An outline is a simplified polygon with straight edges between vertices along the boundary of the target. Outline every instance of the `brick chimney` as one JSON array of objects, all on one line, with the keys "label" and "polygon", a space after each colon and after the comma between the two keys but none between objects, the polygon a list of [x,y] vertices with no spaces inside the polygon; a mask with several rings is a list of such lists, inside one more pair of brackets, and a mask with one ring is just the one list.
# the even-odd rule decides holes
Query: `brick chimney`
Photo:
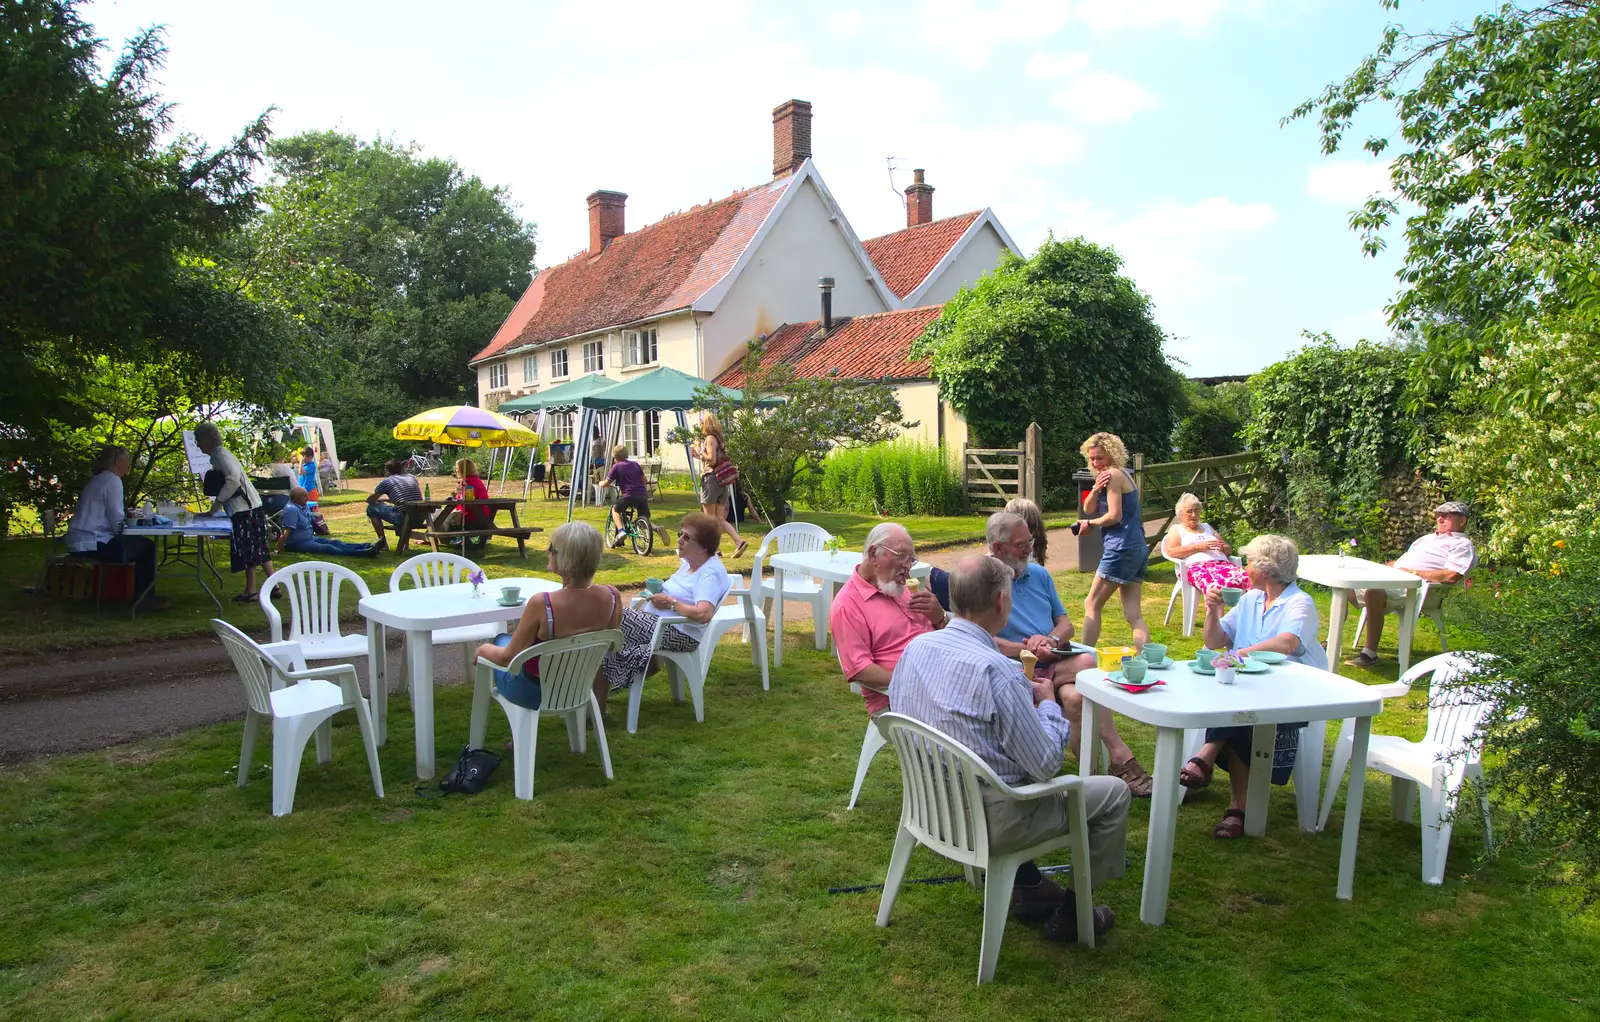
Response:
[{"label": "brick chimney", "polygon": [[812,103],[792,98],[773,110],[773,173],[775,178],[793,173],[812,155],[811,142],[811,119]]},{"label": "brick chimney", "polygon": [[625,233],[625,204],[627,195],[616,191],[598,190],[587,196],[589,216],[590,240],[589,252],[591,257],[600,255],[611,240]]},{"label": "brick chimney", "polygon": [[924,169],[913,169],[914,182],[905,189],[906,201],[907,227],[912,227],[932,222],[933,217],[932,199],[934,187],[924,182]]}]

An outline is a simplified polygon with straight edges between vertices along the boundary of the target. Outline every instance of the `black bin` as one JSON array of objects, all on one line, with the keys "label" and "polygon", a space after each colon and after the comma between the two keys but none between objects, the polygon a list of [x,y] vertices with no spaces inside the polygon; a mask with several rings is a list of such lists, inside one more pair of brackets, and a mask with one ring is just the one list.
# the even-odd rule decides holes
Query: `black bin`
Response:
[{"label": "black bin", "polygon": [[[1093,573],[1097,570],[1103,554],[1103,534],[1101,529],[1085,527],[1081,527],[1076,538],[1077,562],[1077,570],[1084,573]],[[1072,476],[1079,502],[1080,512],[1080,521],[1086,517],[1081,510],[1084,498],[1093,487],[1097,475],[1093,471],[1086,469],[1078,469]]]}]

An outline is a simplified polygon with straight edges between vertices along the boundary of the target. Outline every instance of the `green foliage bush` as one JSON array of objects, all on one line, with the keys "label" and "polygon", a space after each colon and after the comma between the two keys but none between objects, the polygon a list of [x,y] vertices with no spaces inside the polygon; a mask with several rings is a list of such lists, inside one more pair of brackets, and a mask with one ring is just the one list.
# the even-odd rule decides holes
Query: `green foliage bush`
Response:
[{"label": "green foliage bush", "polygon": [[812,506],[819,510],[895,515],[950,515],[962,513],[962,490],[955,466],[947,451],[939,446],[902,439],[861,448],[834,450],[825,461],[811,491]]},{"label": "green foliage bush", "polygon": [[1584,906],[1600,900],[1600,833],[1593,824],[1600,816],[1600,677],[1588,652],[1600,648],[1600,541],[1590,534],[1546,544],[1544,568],[1477,577],[1461,607],[1462,619],[1477,635],[1476,647],[1496,658],[1490,672],[1499,700],[1485,727],[1486,765],[1492,800],[1510,815],[1513,824],[1501,843],[1526,845],[1545,854],[1545,880],[1570,887]]},{"label": "green foliage bush", "polygon": [[1213,386],[1188,384],[1188,409],[1178,423],[1173,434],[1173,455],[1176,460],[1188,460],[1233,454],[1245,450],[1241,434],[1250,416],[1250,393],[1248,384],[1241,382],[1228,382]]}]

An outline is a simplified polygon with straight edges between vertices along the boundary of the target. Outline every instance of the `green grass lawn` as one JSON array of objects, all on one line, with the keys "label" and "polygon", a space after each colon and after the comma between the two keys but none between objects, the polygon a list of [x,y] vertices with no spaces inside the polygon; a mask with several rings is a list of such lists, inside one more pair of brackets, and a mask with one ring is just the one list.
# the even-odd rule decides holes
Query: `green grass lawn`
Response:
[{"label": "green grass lawn", "polygon": [[[24,593],[24,588],[37,582],[45,557],[45,542],[40,538],[18,537],[0,541],[0,654],[208,634],[217,607],[190,576],[159,579],[158,590],[173,601],[170,611],[143,614],[130,622],[127,604],[105,606],[97,615],[93,602],[41,599]],[[665,577],[677,569],[674,547],[658,542],[651,557],[639,557],[629,548],[607,551],[596,578],[601,583],[637,587],[648,576]],[[536,532],[529,541],[526,561],[519,556],[514,540],[496,537],[485,550],[470,554],[491,578],[545,575],[547,536]],[[923,547],[982,540],[983,518],[976,516],[955,517],[912,517],[900,519]],[[227,546],[218,544],[211,554],[224,578],[222,618],[255,632],[265,623],[259,606],[231,603],[231,597],[243,591],[243,575],[229,576]],[[375,538],[364,512],[364,496],[358,496],[324,509],[334,537],[359,543]],[[819,524],[857,547],[879,519],[861,514],[804,512],[799,518]],[[403,559],[392,550],[374,559],[334,558],[359,573],[374,591],[387,591],[391,573]],[[547,500],[538,493],[519,510],[521,523],[548,531],[566,520],[566,501]],[[699,510],[691,493],[667,491],[651,500],[655,518],[671,528],[684,513]],[[765,527],[755,520],[740,529],[751,549],[737,560],[725,538],[723,555],[731,571],[749,573]],[[578,508],[574,517],[604,529],[604,508]],[[312,557],[286,553],[275,562],[279,567]],[[428,547],[414,543],[411,553],[421,553]],[[509,524],[508,515],[500,514],[500,524]]]},{"label": "green grass lawn", "polygon": [[[304,760],[294,815],[273,820],[265,737],[246,789],[234,787],[239,724],[5,769],[0,787],[0,1016],[9,1020],[109,1018],[612,1018],[1583,1019],[1600,1013],[1600,923],[1567,913],[1510,862],[1468,877],[1481,836],[1471,811],[1457,825],[1446,885],[1422,885],[1418,829],[1388,819],[1387,780],[1374,775],[1368,789],[1353,902],[1335,900],[1341,810],[1323,835],[1300,834],[1289,789],[1274,789],[1267,837],[1222,843],[1209,835],[1225,804],[1225,780],[1181,808],[1167,926],[1149,929],[1136,920],[1149,802],[1136,801],[1130,824],[1131,871],[1099,893],[1118,912],[1119,927],[1093,952],[1045,943],[1034,925],[1009,925],[994,985],[976,988],[981,893],[962,884],[907,887],[886,930],[874,927],[877,894],[829,895],[829,886],[882,882],[899,813],[899,776],[891,750],[879,755],[854,812],[844,810],[866,719],[829,654],[816,652],[797,626],[766,693],[744,647],[730,640],[715,655],[703,725],[654,678],[646,691],[638,735],[626,735],[617,702],[609,732],[617,779],[605,782],[596,753],[568,754],[561,724],[545,720],[533,802],[512,798],[509,759],[482,795],[432,800],[413,794],[411,717],[400,697],[381,758],[389,797],[373,798],[351,714],[340,718],[332,764]],[[470,693],[454,686],[437,694],[439,749],[444,760],[466,737]],[[1390,706],[1376,729],[1418,736],[1426,717],[1421,693]],[[1151,585],[1146,609],[1158,637],[1183,657],[1198,644],[1159,624],[1167,587]],[[919,849],[910,876],[949,876],[960,869]],[[1073,615],[1087,580],[1069,573],[1058,579]],[[1148,764],[1154,733],[1127,723],[1125,734]],[[497,750],[509,732],[496,717],[489,742]],[[1106,638],[1128,634],[1113,610]],[[1425,625],[1420,653],[1437,648]]]}]

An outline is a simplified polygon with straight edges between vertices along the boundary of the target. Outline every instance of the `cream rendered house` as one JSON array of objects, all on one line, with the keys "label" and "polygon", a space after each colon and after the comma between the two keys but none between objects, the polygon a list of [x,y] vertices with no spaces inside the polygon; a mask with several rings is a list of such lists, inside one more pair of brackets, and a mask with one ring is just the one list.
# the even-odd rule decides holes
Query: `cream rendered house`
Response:
[{"label": "cream rendered house", "polygon": [[[1014,247],[990,210],[934,222],[931,218],[932,187],[922,181],[922,171],[908,190],[908,229],[862,244],[811,161],[811,104],[792,99],[773,110],[773,180],[630,232],[625,229],[625,194],[600,190],[589,196],[590,248],[564,263],[540,271],[492,340],[471,362],[477,374],[479,405],[496,408],[504,400],[560,385],[590,373],[626,380],[630,374],[665,365],[711,380],[737,366],[749,339],[819,322],[819,280],[830,277],[832,312],[840,322],[938,304],[997,263],[1003,250]],[[941,407],[925,368],[910,370],[889,358],[896,372],[920,371],[923,376],[898,382],[908,418],[923,420],[920,429],[930,440],[945,437],[958,444],[965,428],[952,410]],[[683,453],[661,444],[663,429],[658,413],[637,413],[624,423],[623,438],[637,454],[660,451],[671,466]],[[830,351],[838,351],[844,343],[880,344],[903,347],[880,332],[857,327],[836,340]],[[571,423],[558,416],[555,430],[570,432]],[[878,367],[871,359],[857,360],[869,373]]]}]

